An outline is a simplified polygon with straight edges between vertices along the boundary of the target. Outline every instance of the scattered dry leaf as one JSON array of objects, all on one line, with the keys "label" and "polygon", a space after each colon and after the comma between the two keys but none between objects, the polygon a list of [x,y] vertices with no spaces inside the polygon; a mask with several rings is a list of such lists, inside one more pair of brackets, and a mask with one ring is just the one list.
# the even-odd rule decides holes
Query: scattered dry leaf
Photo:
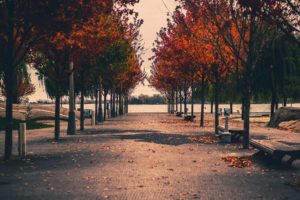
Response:
[{"label": "scattered dry leaf", "polygon": [[218,138],[214,136],[195,136],[197,137],[193,137],[190,139],[194,142],[199,142],[209,144],[213,144],[218,143],[220,142],[219,138]]},{"label": "scattered dry leaf", "polygon": [[237,168],[241,168],[250,167],[253,163],[253,159],[249,157],[236,157],[230,156],[228,157],[223,157],[222,160],[224,160],[226,162],[230,163],[229,166],[232,167]]}]

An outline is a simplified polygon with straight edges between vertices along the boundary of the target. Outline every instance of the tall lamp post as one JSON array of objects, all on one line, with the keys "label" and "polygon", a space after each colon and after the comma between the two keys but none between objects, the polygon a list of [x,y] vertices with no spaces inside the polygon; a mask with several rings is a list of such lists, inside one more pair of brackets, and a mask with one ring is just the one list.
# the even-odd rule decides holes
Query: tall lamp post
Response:
[{"label": "tall lamp post", "polygon": [[76,133],[76,117],[74,108],[75,108],[74,102],[75,104],[74,97],[75,99],[74,90],[74,65],[73,61],[70,61],[69,68],[71,75],[70,73],[69,80],[69,106],[68,121],[68,125],[67,134],[70,135],[75,135]]}]

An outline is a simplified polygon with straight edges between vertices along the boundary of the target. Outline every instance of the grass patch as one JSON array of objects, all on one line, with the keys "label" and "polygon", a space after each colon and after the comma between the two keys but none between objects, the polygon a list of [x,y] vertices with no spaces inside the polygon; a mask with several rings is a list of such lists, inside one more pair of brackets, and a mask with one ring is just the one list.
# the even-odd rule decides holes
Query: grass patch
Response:
[{"label": "grass patch", "polygon": [[[40,123],[30,120],[26,122],[27,130],[40,129],[46,128],[50,128],[54,126],[52,125],[51,125]],[[21,123],[25,123],[25,122],[21,120],[13,119],[13,128],[14,130],[18,130],[19,128],[19,124]],[[6,130],[5,129],[5,118],[1,117],[0,118],[0,131]]]}]

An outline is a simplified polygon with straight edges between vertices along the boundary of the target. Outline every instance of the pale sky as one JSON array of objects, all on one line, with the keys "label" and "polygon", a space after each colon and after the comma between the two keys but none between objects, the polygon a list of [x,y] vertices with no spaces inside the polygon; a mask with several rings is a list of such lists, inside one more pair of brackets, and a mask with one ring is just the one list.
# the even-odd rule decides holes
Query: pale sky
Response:
[{"label": "pale sky", "polygon": [[[135,10],[139,13],[140,18],[144,20],[144,23],[140,30],[143,39],[145,50],[143,57],[144,61],[143,67],[146,71],[149,76],[150,74],[150,68],[151,62],[147,59],[152,56],[152,51],[151,51],[153,43],[156,37],[156,33],[160,30],[160,28],[165,26],[167,21],[167,17],[168,9],[173,12],[177,4],[174,0],[140,0],[140,3],[135,6]],[[32,80],[36,87],[36,93],[29,97],[30,101],[34,101],[42,99],[47,99],[47,96],[41,84],[37,79],[33,72],[32,75]],[[137,96],[141,94],[145,94],[149,95],[158,94],[156,90],[148,86],[150,84],[145,82],[145,85],[140,84],[134,91],[132,94]],[[166,6],[162,3],[165,2]]]}]

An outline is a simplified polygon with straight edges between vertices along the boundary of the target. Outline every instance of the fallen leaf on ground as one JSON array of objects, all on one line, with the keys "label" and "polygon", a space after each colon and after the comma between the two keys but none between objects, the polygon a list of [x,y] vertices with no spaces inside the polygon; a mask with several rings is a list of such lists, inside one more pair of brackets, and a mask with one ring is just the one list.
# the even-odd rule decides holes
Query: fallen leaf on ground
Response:
[{"label": "fallen leaf on ground", "polygon": [[194,142],[199,142],[209,144],[213,144],[218,143],[220,142],[219,138],[218,138],[214,136],[195,136],[197,137],[193,137],[190,139]]},{"label": "fallen leaf on ground", "polygon": [[237,168],[241,168],[250,167],[253,163],[253,159],[249,157],[236,157],[230,156],[228,157],[223,157],[222,160],[224,160],[226,162],[230,163],[229,166],[232,167]]}]

